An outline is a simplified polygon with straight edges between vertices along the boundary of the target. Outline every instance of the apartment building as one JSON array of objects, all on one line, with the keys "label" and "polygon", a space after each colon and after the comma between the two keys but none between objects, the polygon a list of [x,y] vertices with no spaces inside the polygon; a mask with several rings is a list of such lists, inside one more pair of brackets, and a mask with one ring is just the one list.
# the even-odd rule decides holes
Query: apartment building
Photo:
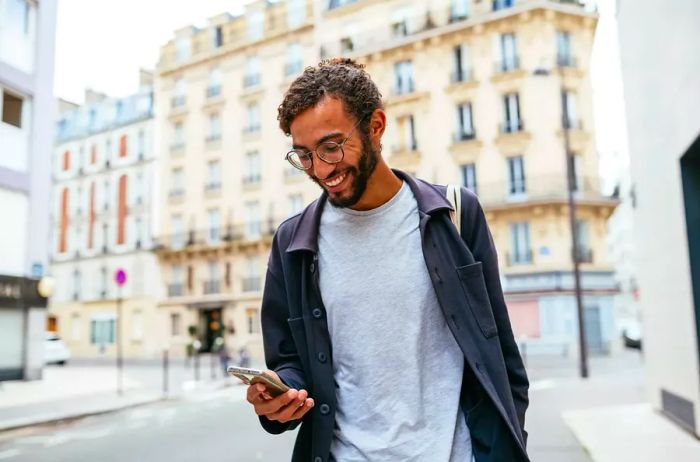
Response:
[{"label": "apartment building", "polygon": [[[259,349],[260,290],[272,233],[282,218],[297,211],[319,194],[318,188],[282,160],[290,144],[277,127],[276,109],[289,83],[306,66],[332,56],[350,56],[365,64],[384,94],[389,121],[383,152],[390,165],[430,181],[460,183],[477,193],[485,209],[499,252],[504,288],[516,335],[532,350],[574,355],[577,329],[567,197],[567,161],[571,166],[577,206],[578,245],[575,253],[581,263],[588,341],[592,351],[607,352],[614,332],[612,297],[616,290],[605,247],[606,221],[618,203],[600,193],[593,129],[588,63],[597,17],[577,2],[545,0],[451,1],[320,1],[254,2],[241,17],[217,16],[204,29],[184,28],[162,50],[158,68],[156,121],[163,145],[161,199],[163,206],[159,259],[168,296],[161,306],[171,312],[173,337],[187,337],[181,325],[195,326],[199,335],[212,339],[223,332],[229,345]],[[213,316],[220,331],[208,334]],[[565,134],[569,139],[569,156],[565,149]]]},{"label": "apartment building", "polygon": [[47,297],[51,291],[39,281],[47,274],[48,254],[49,218],[48,210],[50,175],[49,168],[53,128],[52,113],[52,93],[54,69],[54,44],[56,13],[55,1],[0,0],[0,209],[8,219],[0,231],[0,380],[39,379],[42,372]]},{"label": "apartment building", "polygon": [[[67,109],[58,116],[53,166],[52,229],[52,274],[60,282],[49,308],[49,326],[59,332],[74,356],[87,357],[113,353],[116,348],[117,322],[121,325],[123,350],[126,356],[147,357],[161,352],[163,339],[152,333],[160,331],[157,307],[159,283],[157,260],[151,251],[154,220],[154,202],[156,175],[153,122],[153,75],[142,70],[139,90],[129,97],[110,98],[92,91],[87,91],[85,104],[81,106],[63,104]],[[123,287],[117,286],[114,273],[120,269],[126,271],[127,281]],[[118,316],[117,302],[122,299],[121,320]]]}]

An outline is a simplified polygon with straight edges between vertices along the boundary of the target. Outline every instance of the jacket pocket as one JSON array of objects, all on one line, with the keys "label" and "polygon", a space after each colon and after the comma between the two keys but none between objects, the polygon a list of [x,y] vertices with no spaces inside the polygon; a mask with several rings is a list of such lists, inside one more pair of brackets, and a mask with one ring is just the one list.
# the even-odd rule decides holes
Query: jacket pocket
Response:
[{"label": "jacket pocket", "polygon": [[468,265],[456,268],[467,303],[483,334],[487,338],[494,337],[497,333],[497,328],[490,302],[484,279],[481,261]]}]

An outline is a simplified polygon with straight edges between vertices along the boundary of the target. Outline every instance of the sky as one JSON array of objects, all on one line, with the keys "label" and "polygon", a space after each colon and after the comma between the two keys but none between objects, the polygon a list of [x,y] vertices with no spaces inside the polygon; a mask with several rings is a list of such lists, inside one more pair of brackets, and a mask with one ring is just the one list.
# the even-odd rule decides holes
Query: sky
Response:
[{"label": "sky", "polygon": [[[84,101],[84,89],[89,88],[116,97],[129,95],[138,89],[138,72],[140,68],[153,69],[157,61],[160,47],[173,38],[175,30],[188,25],[203,26],[207,19],[221,13],[241,14],[247,0],[59,0],[56,44],[55,95],[79,104]],[[591,62],[591,75],[597,148],[600,158],[600,171],[604,181],[604,191],[609,193],[613,185],[628,168],[627,142],[615,14],[616,0],[596,0],[600,16]]]}]

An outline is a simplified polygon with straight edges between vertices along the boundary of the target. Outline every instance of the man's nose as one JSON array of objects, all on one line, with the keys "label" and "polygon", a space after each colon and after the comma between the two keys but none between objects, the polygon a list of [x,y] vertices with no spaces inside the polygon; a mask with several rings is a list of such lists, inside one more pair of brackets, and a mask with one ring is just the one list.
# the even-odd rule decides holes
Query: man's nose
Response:
[{"label": "man's nose", "polygon": [[317,154],[314,154],[313,165],[314,176],[320,180],[324,180],[328,178],[332,173],[335,169],[335,164],[330,164],[320,159]]}]

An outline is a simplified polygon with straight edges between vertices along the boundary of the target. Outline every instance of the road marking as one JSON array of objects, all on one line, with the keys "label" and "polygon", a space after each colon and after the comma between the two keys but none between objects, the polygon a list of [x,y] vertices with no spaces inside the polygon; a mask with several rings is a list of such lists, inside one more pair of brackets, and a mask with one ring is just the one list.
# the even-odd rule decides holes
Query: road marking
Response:
[{"label": "road marking", "polygon": [[11,449],[1,452],[0,453],[0,460],[8,459],[14,457],[15,457],[21,454],[21,451],[17,449]]}]

